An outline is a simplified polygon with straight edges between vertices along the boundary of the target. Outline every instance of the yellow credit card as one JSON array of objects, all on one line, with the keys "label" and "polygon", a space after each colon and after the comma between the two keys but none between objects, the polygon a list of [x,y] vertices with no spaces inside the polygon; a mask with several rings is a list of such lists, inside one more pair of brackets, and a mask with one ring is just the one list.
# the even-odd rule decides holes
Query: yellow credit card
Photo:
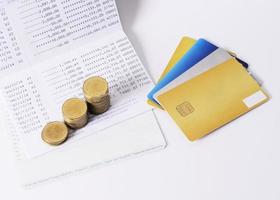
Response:
[{"label": "yellow credit card", "polygon": [[[183,37],[175,51],[172,56],[168,64],[163,72],[160,77],[158,81],[160,81],[172,68],[190,49],[194,44],[195,44],[196,40],[188,37]],[[162,107],[158,104],[150,100],[147,100],[148,104],[156,108],[162,109]]]},{"label": "yellow credit card", "polygon": [[267,101],[268,101],[269,97],[261,88],[255,80],[249,75],[247,71],[237,60],[233,58],[225,62],[194,78],[171,90],[159,96],[158,99],[163,108],[167,111],[188,138],[192,141],[199,139],[212,132],[216,129],[226,124]]}]

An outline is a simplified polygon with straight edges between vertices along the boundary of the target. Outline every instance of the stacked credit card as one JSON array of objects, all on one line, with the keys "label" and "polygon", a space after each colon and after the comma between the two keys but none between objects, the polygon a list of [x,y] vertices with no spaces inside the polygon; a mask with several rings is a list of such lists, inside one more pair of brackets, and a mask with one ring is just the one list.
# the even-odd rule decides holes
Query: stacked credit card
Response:
[{"label": "stacked credit card", "polygon": [[256,80],[252,77],[248,71],[248,64],[238,58],[235,54],[217,46],[203,39],[196,40],[184,36],[156,85],[148,95],[148,103],[152,106],[167,111],[183,132],[191,141],[201,138],[242,115],[264,103],[269,100],[269,97]]}]

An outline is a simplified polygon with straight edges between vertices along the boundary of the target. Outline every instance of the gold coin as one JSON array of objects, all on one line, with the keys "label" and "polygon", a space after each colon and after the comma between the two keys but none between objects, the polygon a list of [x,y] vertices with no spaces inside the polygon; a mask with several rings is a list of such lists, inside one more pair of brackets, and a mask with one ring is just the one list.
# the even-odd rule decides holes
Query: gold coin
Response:
[{"label": "gold coin", "polygon": [[85,115],[84,117],[77,120],[74,120],[64,119],[66,124],[73,129],[78,129],[83,127],[87,124],[88,120],[88,115]]},{"label": "gold coin", "polygon": [[110,99],[108,99],[100,102],[92,103],[87,103],[90,105],[97,107],[103,107],[109,104],[110,104]]},{"label": "gold coin", "polygon": [[99,98],[95,98],[87,99],[85,100],[89,103],[95,104],[96,103],[101,103],[105,101],[110,101],[110,97],[108,93],[107,95],[105,95]]},{"label": "gold coin", "polygon": [[91,77],[86,80],[83,85],[83,92],[86,99],[90,101],[100,101],[103,97],[108,95],[109,90],[108,89],[108,85],[107,81],[103,78],[95,76],[93,77]]},{"label": "gold coin", "polygon": [[110,104],[108,104],[102,107],[100,107],[90,106],[89,109],[91,113],[95,114],[99,115],[97,114],[102,114],[109,110],[110,106]]},{"label": "gold coin", "polygon": [[98,110],[96,109],[103,110],[109,107],[110,107],[110,100],[107,100],[102,102],[96,103],[88,103],[88,107],[91,112],[93,109]]},{"label": "gold coin", "polygon": [[64,121],[70,123],[77,123],[82,122],[87,119],[88,115],[86,114],[80,118],[76,119],[70,119],[65,116],[64,117]]},{"label": "gold coin", "polygon": [[72,98],[65,101],[62,107],[62,112],[65,119],[74,120],[76,120],[84,117],[87,113],[87,105],[85,101],[81,99],[77,98]]},{"label": "gold coin", "polygon": [[84,100],[77,98],[72,98],[65,101],[62,107],[62,111],[65,123],[70,127],[74,129],[78,129],[84,127],[87,123],[88,119],[87,110],[88,112],[87,104]]},{"label": "gold coin", "polygon": [[99,110],[91,109],[91,112],[96,115],[100,115],[103,114],[109,110],[109,106],[108,108],[101,110]]},{"label": "gold coin", "polygon": [[49,144],[52,145],[58,145],[62,143],[67,139],[68,135],[68,129],[66,125],[62,122],[54,121],[56,122],[51,122],[45,125],[45,127],[43,128],[41,136],[43,140],[44,141]]}]

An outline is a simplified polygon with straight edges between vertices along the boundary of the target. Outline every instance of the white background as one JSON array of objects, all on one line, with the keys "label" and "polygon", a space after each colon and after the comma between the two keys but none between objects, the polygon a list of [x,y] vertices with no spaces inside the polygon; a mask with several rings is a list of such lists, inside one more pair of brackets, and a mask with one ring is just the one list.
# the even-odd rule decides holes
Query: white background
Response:
[{"label": "white background", "polygon": [[182,36],[186,35],[196,38],[203,37],[219,45],[235,51],[239,56],[250,63],[251,70],[259,76],[264,82],[264,86],[272,97],[271,101],[212,134],[197,142],[191,143],[182,134],[166,113],[159,112],[159,118],[169,145],[165,150],[140,157],[119,162],[113,165],[72,176],[28,190],[21,189],[17,184],[13,156],[8,138],[3,131],[0,135],[0,199],[20,199],[25,200],[38,199],[42,200],[57,199],[75,200],[79,199],[150,200],[188,200],[235,200],[239,199],[272,200],[280,200],[280,55],[280,30],[279,26],[280,12],[280,4],[278,0],[168,0],[116,0],[125,29],[143,62],[155,81],[161,73]]}]

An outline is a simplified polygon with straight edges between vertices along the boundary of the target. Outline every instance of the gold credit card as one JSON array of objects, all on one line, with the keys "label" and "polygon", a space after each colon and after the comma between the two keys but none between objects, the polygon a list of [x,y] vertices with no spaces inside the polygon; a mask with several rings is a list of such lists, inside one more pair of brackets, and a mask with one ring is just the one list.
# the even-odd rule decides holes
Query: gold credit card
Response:
[{"label": "gold credit card", "polygon": [[[160,77],[158,81],[160,81],[172,68],[191,48],[194,44],[195,44],[196,40],[188,37],[183,37],[176,49],[171,58],[168,64],[163,72]],[[147,100],[148,104],[156,108],[162,109],[162,107],[158,104],[150,100]]]},{"label": "gold credit card", "polygon": [[212,132],[216,129],[224,125],[251,110],[269,100],[268,95],[264,92],[256,81],[251,77],[243,66],[233,58],[188,81],[169,91],[158,96],[158,100],[162,107],[166,110],[188,138],[192,141],[196,140]]}]

